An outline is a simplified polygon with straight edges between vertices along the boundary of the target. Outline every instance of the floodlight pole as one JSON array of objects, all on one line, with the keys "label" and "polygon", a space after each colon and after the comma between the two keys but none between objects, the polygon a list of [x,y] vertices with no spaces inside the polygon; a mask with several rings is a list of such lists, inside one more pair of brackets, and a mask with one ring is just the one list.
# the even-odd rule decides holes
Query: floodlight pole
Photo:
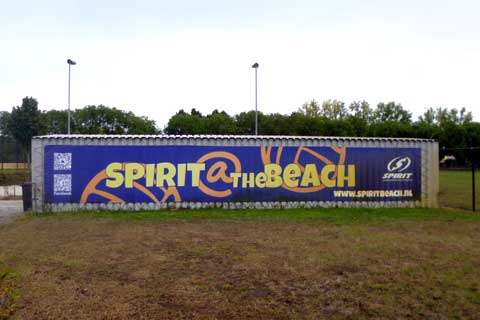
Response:
[{"label": "floodlight pole", "polygon": [[260,64],[256,63],[251,67],[255,69],[255,135],[258,135],[258,87],[257,76],[257,72],[259,65]]},{"label": "floodlight pole", "polygon": [[70,135],[71,131],[71,117],[70,98],[70,90],[71,84],[70,86],[71,80],[71,66],[76,64],[76,62],[70,59],[67,60],[67,61],[69,69],[68,74],[68,113],[67,111],[68,117],[67,130],[67,134]]},{"label": "floodlight pole", "polygon": [[69,66],[68,81],[68,113],[67,134],[70,135],[71,131],[70,125],[71,121],[70,104],[70,88],[71,70],[71,66],[69,63],[68,68]]}]

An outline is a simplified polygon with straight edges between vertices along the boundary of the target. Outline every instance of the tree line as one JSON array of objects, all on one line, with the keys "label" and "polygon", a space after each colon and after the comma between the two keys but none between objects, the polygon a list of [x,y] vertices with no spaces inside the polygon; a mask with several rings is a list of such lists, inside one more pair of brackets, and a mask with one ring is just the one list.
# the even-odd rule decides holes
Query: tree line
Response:
[{"label": "tree line", "polygon": [[[356,101],[347,106],[344,102],[336,100],[328,100],[322,103],[313,100],[304,104],[297,110],[288,115],[277,113],[268,114],[258,113],[259,135],[300,135],[304,136],[399,137],[435,139],[439,141],[441,147],[463,147],[480,145],[480,123],[473,121],[472,114],[464,109],[430,108],[414,122],[412,114],[400,104],[394,102],[380,103],[373,109],[366,101]],[[211,114],[203,115],[195,109],[190,112],[179,111],[171,118],[164,130],[165,134],[254,134],[255,111],[242,112],[232,117],[223,111],[214,110]]]},{"label": "tree line", "polygon": [[[258,131],[260,135],[283,135],[320,136],[375,137],[417,138],[434,139],[439,142],[441,158],[446,154],[454,155],[457,159],[459,165],[464,165],[467,157],[466,151],[458,150],[454,151],[442,149],[480,146],[480,123],[473,121],[472,113],[465,109],[429,108],[417,120],[413,120],[411,113],[400,104],[395,102],[379,103],[375,107],[371,107],[367,101],[356,101],[347,106],[343,101],[333,100],[328,100],[322,103],[311,100],[290,114],[273,113],[269,114],[258,113]],[[192,109],[189,113],[181,109],[171,118],[163,131],[167,134],[224,134],[253,135],[255,131],[255,111],[242,112],[232,117],[223,111],[215,110],[209,114],[203,115],[197,109]]]},{"label": "tree line", "polygon": [[[348,105],[339,100],[327,100],[322,103],[312,100],[305,103],[290,114],[271,113],[271,114],[258,113],[259,135],[339,136],[394,137],[437,139],[441,147],[449,148],[458,147],[480,146],[480,123],[473,121],[472,114],[465,109],[429,108],[418,119],[413,120],[411,113],[400,104],[395,102],[379,103],[373,108],[367,101],[355,101]],[[193,108],[189,113],[181,109],[171,117],[163,130],[159,129],[153,120],[114,108],[98,105],[90,105],[72,112],[71,132],[75,134],[199,134],[252,135],[255,131],[255,111],[242,112],[232,116],[224,111],[217,110],[205,115]],[[30,146],[32,136],[47,134],[65,134],[67,130],[67,110],[39,111],[37,100],[31,97],[25,97],[20,106],[13,107],[11,112],[0,112],[0,134],[11,138],[28,150]],[[457,152],[460,158],[464,158],[463,154]]]},{"label": "tree line", "polygon": [[[24,148],[28,150],[31,144],[31,139],[33,136],[50,134],[67,134],[67,127],[68,115],[67,110],[60,110],[40,111],[38,107],[38,101],[31,97],[25,97],[20,106],[13,107],[11,112],[4,111],[0,113],[0,135],[12,139]],[[115,108],[111,108],[101,105],[88,105],[81,109],[78,109],[71,112],[71,134],[154,134],[159,133],[155,121],[142,116],[138,116],[131,112],[126,112]]]}]

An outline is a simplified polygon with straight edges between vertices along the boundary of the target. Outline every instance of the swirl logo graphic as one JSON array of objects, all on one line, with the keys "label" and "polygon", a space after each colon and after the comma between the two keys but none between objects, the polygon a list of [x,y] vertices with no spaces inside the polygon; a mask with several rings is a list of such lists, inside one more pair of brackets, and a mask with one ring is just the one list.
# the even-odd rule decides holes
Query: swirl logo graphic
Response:
[{"label": "swirl logo graphic", "polygon": [[388,163],[387,168],[389,172],[402,172],[409,168],[411,164],[411,159],[408,157],[397,157],[393,159]]}]

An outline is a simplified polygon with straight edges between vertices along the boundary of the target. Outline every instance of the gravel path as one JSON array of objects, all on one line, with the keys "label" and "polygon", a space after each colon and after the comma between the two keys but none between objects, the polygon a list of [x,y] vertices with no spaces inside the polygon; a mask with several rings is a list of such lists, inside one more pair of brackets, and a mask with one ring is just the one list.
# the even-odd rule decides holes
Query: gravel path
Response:
[{"label": "gravel path", "polygon": [[13,220],[17,216],[21,214],[23,210],[22,201],[20,200],[0,200],[0,225],[3,224],[7,223]]}]

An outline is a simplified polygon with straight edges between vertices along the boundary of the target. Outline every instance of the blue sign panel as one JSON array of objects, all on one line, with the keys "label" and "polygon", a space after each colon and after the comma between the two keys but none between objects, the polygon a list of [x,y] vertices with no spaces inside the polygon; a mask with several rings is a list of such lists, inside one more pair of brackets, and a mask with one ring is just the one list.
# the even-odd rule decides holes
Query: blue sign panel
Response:
[{"label": "blue sign panel", "polygon": [[421,148],[361,148],[333,147],[240,146],[108,146],[52,145],[45,147],[45,203],[130,203],[159,202],[292,201],[402,201],[421,200]]}]

